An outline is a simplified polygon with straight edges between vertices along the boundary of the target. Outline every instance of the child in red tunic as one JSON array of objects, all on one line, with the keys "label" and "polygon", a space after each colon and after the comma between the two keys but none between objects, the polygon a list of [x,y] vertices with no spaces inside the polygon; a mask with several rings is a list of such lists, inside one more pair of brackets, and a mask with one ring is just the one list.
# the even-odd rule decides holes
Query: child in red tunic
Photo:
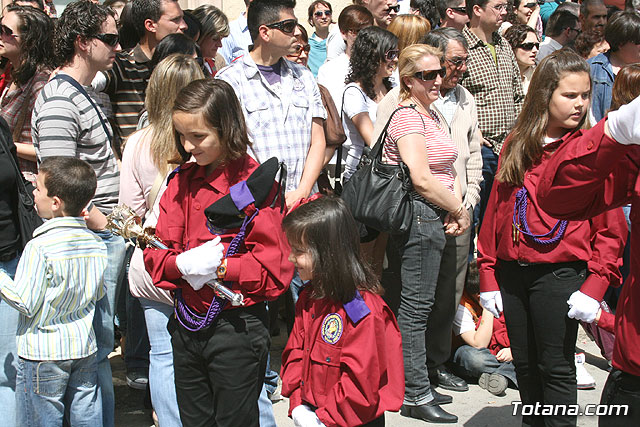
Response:
[{"label": "child in red tunic", "polygon": [[289,258],[296,266],[302,280],[310,283],[304,287],[296,306],[295,323],[282,357],[283,395],[290,397],[290,414],[297,426],[384,426],[384,411],[398,411],[402,404],[404,393],[404,376],[401,337],[395,317],[380,295],[381,289],[378,280],[361,256],[356,223],[340,198],[323,197],[302,205],[289,214],[282,223],[292,250]]}]

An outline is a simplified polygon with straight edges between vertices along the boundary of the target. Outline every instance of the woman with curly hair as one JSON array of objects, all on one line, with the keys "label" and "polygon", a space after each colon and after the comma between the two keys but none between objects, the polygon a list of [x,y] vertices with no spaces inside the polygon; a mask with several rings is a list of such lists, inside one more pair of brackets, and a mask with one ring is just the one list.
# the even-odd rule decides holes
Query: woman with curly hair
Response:
[{"label": "woman with curly hair", "polygon": [[376,117],[377,105],[393,86],[389,78],[393,73],[397,66],[398,51],[397,47],[398,41],[397,37],[389,31],[374,26],[365,28],[359,32],[352,49],[350,60],[350,71],[345,81],[346,85],[340,102],[342,119],[347,138],[341,148],[344,165],[344,179],[347,180],[355,171],[358,164],[365,144],[372,145],[373,124]]},{"label": "woman with curly hair", "polygon": [[508,41],[512,49],[520,71],[524,93],[526,94],[536,65],[536,58],[540,45],[540,41],[534,29],[524,24],[515,24],[507,29],[503,37]]},{"label": "woman with curly hair", "polygon": [[36,156],[31,137],[31,115],[37,95],[48,80],[54,66],[51,54],[52,50],[53,22],[43,11],[29,6],[12,5],[7,6],[1,21],[0,42],[0,55],[8,59],[11,69],[11,83],[3,91],[0,102],[0,116],[6,120],[9,125],[16,146],[20,169],[25,178],[34,183],[37,171]]}]

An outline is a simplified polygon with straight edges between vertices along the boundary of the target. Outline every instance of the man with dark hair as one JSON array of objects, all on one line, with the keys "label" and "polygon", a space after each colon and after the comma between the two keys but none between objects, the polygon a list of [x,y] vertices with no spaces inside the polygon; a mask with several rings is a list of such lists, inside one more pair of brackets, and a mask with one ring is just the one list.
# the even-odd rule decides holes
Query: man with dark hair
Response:
[{"label": "man with dark hair", "polygon": [[541,44],[536,58],[538,62],[551,53],[574,41],[581,31],[581,26],[578,17],[574,14],[567,10],[561,10],[557,9],[550,17],[546,28],[546,37]]},{"label": "man with dark hair", "polygon": [[463,33],[469,45],[469,55],[468,72],[460,83],[474,96],[478,107],[478,122],[485,141],[482,148],[483,164],[483,180],[480,204],[476,211],[477,222],[480,227],[497,168],[498,157],[505,139],[513,126],[521,108],[524,97],[520,72],[511,46],[497,31],[506,16],[508,4],[505,0],[467,0],[466,7],[470,21],[469,26],[463,29]]},{"label": "man with dark hair", "polygon": [[76,157],[86,161],[92,166],[97,176],[97,189],[90,205],[87,226],[100,237],[107,247],[108,265],[104,278],[106,287],[106,297],[97,302],[93,325],[97,343],[98,389],[102,397],[103,412],[102,425],[108,427],[114,426],[114,395],[111,370],[107,355],[113,350],[115,297],[124,259],[125,249],[124,240],[105,229],[107,222],[105,216],[118,204],[119,176],[117,161],[111,148],[112,131],[100,106],[99,98],[89,85],[97,73],[111,68],[116,55],[120,49],[114,13],[111,9],[88,1],[81,0],[68,5],[59,19],[55,36],[56,55],[62,64],[57,75],[44,86],[35,103],[32,116],[32,137],[39,161],[52,156]]},{"label": "man with dark hair", "polygon": [[437,0],[436,5],[437,3],[438,10],[440,17],[440,26],[453,28],[462,31],[465,26],[470,21],[466,11],[466,4],[465,0]]},{"label": "man with dark hair", "polygon": [[131,4],[131,19],[141,41],[131,50],[119,53],[116,58],[112,69],[99,74],[92,84],[96,90],[105,92],[110,98],[115,116],[115,130],[116,138],[114,146],[120,152],[121,140],[135,131],[138,121],[138,117],[144,106],[144,95],[150,74],[149,62],[158,43],[167,35],[174,33],[183,33],[187,28],[181,7],[176,0],[134,0]]},{"label": "man with dark hair", "polygon": [[410,5],[410,13],[421,16],[425,18],[430,22],[431,28],[437,28],[440,22],[440,15],[438,9],[437,0],[411,0]]},{"label": "man with dark hair", "polygon": [[592,87],[591,108],[591,116],[593,124],[602,119],[611,105],[612,89],[615,77],[621,68],[626,65],[640,62],[640,15],[634,11],[622,11],[614,14],[605,27],[604,36],[610,47],[608,52],[599,54],[587,61],[591,68]]},{"label": "man with dark hair", "polygon": [[[294,34],[298,23],[294,14],[295,0],[253,0],[248,7],[247,25],[253,41],[253,49],[217,73],[215,77],[227,81],[234,89],[241,103],[247,126],[253,141],[253,153],[259,163],[275,156],[287,166],[286,203],[289,208],[297,201],[315,191],[315,183],[324,164],[325,148],[323,121],[326,117],[319,90],[310,69],[283,59],[296,50],[298,42]],[[264,402],[262,394],[259,403],[261,407],[261,426],[276,421],[262,421],[268,417],[264,412]],[[301,284],[297,274],[292,289],[294,293]]]},{"label": "man with dark hair", "polygon": [[602,0],[583,0],[583,1],[580,7],[580,20],[583,31],[595,31],[600,33],[604,33],[604,29],[607,22],[607,8]]}]

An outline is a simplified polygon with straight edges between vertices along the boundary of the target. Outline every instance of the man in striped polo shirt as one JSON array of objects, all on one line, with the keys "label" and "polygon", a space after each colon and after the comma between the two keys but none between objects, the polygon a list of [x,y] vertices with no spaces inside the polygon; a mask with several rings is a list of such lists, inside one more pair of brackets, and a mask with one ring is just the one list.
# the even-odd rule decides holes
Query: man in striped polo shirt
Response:
[{"label": "man in striped polo shirt", "polygon": [[131,19],[140,38],[139,43],[131,50],[117,54],[113,67],[100,73],[93,84],[94,88],[104,91],[110,98],[115,116],[115,135],[114,148],[120,151],[121,141],[135,131],[140,113],[144,107],[145,91],[151,72],[149,66],[150,60],[157,45],[166,36],[173,33],[183,33],[187,28],[180,5],[174,0],[133,0],[131,7]]},{"label": "man in striped polo shirt", "polygon": [[105,217],[117,203],[119,190],[119,171],[111,146],[111,128],[90,85],[97,72],[111,68],[116,55],[120,49],[114,13],[110,8],[81,0],[68,5],[59,19],[55,35],[56,56],[61,66],[58,75],[45,85],[36,100],[32,116],[32,137],[39,161],[52,156],[76,157],[90,163],[97,177],[97,189],[90,205],[87,226],[100,236],[108,249],[108,265],[105,274],[106,296],[97,303],[93,325],[97,341],[98,387],[102,397],[103,411],[103,427],[114,426],[114,409],[115,403],[110,364],[107,356],[113,350],[114,338],[114,328],[113,323],[116,289],[121,274],[125,251],[124,240],[105,229],[107,222]]}]

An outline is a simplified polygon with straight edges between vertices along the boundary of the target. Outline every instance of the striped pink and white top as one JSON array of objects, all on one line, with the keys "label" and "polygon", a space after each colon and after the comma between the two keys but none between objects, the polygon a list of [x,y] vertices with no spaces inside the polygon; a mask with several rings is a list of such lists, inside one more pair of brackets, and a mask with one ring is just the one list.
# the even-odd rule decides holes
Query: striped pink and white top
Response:
[{"label": "striped pink and white top", "polygon": [[397,145],[397,141],[404,136],[415,133],[423,135],[427,149],[429,166],[432,174],[447,188],[453,193],[455,179],[453,165],[458,155],[458,149],[449,135],[434,117],[422,113],[414,109],[405,108],[395,113],[387,130],[387,135],[384,142],[382,157],[383,162],[389,164],[397,164],[402,161]]}]

